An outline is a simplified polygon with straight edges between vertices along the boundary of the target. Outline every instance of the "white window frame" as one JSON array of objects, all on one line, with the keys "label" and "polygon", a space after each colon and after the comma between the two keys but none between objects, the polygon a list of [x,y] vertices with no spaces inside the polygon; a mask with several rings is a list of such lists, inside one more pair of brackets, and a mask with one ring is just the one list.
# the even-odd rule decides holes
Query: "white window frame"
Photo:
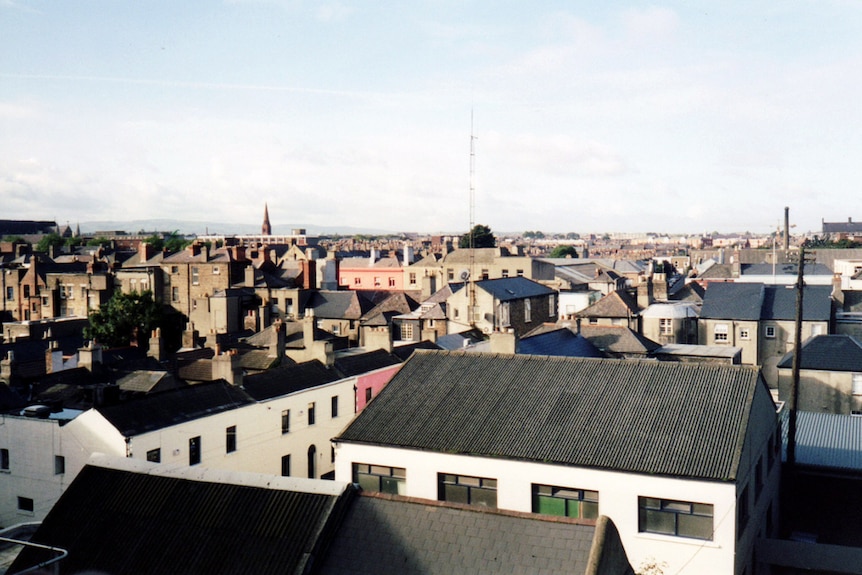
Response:
[{"label": "white window frame", "polygon": [[773,325],[767,325],[764,329],[764,337],[768,339],[775,339],[776,337],[776,327]]},{"label": "white window frame", "polygon": [[851,394],[855,396],[862,396],[862,373],[852,373]]},{"label": "white window frame", "polygon": [[714,325],[713,334],[715,343],[729,343],[729,329],[728,324],[724,323],[719,323]]}]

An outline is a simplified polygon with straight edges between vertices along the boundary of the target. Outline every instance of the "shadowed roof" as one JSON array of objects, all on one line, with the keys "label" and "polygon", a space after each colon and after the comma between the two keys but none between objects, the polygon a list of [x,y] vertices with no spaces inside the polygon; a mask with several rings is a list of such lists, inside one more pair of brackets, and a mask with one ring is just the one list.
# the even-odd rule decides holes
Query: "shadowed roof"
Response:
[{"label": "shadowed roof", "polygon": [[[804,342],[802,348],[800,368],[814,370],[862,372],[862,343],[852,336],[848,335],[818,335]],[[779,368],[792,368],[793,354],[792,351],[785,355],[778,365]]]},{"label": "shadowed roof", "polygon": [[336,441],[360,443],[481,456],[510,458],[630,472],[724,481],[735,480],[751,408],[759,414],[774,413],[774,405],[756,367],[744,366],[511,355],[468,354],[456,352],[426,352],[418,350],[374,401],[359,416]]}]

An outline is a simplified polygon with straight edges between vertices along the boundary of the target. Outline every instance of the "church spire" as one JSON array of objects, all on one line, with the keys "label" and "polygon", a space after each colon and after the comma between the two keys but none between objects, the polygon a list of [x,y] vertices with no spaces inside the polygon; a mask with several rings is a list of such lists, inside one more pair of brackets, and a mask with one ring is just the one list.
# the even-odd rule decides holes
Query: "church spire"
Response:
[{"label": "church spire", "polygon": [[268,206],[265,202],[265,209],[262,227],[262,235],[268,236],[272,234],[268,211]]}]

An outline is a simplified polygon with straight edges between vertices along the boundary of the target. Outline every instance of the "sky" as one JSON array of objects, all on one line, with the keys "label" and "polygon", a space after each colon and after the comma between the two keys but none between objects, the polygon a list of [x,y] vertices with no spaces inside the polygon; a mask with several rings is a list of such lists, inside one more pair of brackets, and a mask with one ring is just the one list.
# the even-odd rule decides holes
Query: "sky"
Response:
[{"label": "sky", "polygon": [[77,222],[160,218],[259,224],[266,203],[275,232],[302,225],[435,233],[467,231],[471,221],[501,232],[772,232],[781,224],[788,205],[794,233],[820,230],[822,221],[862,220],[862,72],[862,0],[677,2],[428,0],[390,1],[226,0],[222,1],[0,0],[0,218]]}]

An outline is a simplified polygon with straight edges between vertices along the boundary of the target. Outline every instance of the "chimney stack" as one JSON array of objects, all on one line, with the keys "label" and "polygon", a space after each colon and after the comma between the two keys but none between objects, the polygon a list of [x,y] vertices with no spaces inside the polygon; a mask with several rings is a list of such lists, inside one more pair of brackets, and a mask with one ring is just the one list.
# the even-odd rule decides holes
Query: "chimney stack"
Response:
[{"label": "chimney stack", "polygon": [[789,248],[789,207],[784,207],[784,230],[783,247],[786,252]]}]

